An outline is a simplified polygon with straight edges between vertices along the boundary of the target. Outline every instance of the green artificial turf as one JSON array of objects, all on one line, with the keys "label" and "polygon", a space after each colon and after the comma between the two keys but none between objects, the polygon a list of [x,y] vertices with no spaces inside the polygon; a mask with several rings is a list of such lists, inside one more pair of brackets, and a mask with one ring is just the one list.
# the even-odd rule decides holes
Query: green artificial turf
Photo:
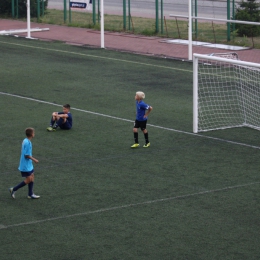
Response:
[{"label": "green artificial turf", "polygon": [[[0,175],[0,254],[2,259],[156,259],[258,259],[260,254],[259,245],[260,236],[259,175],[260,136],[258,131],[245,128],[214,131],[196,135],[192,134],[192,63],[82,47],[71,46],[58,42],[42,42],[10,37],[0,37],[0,102],[1,106],[0,161],[1,168]],[[36,135],[33,141],[33,155],[40,161],[35,167],[35,193],[41,195],[40,200],[27,200],[27,186],[18,191],[13,201],[7,189],[23,181],[17,168],[25,127],[35,127]],[[139,89],[146,93],[145,102],[153,106],[147,125],[151,145],[148,149],[142,148],[144,141],[143,134],[139,132],[140,147],[136,149],[129,148],[133,143],[133,122],[135,118],[135,93]],[[58,131],[50,133],[46,131],[52,112],[61,110],[64,103],[71,104],[74,123],[70,131]],[[14,95],[10,97],[2,92]]]}]

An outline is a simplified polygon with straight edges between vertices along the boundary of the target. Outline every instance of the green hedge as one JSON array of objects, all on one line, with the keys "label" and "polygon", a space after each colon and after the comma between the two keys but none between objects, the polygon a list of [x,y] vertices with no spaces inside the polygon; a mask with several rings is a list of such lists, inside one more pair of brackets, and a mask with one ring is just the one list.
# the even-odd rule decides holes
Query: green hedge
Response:
[{"label": "green hedge", "polygon": [[[242,1],[239,8],[237,8],[235,18],[237,20],[249,21],[256,22],[260,22],[260,12],[259,7],[260,9],[260,4],[254,0],[249,0],[245,1]],[[238,35],[242,37],[245,36],[251,37],[258,36],[260,35],[260,26],[253,25],[237,24],[236,23],[236,28],[238,31]]]},{"label": "green hedge", "polygon": [[[0,8],[0,15],[4,15],[11,16],[12,14],[12,0],[0,0],[1,1]],[[26,17],[27,13],[27,8],[26,6],[27,0],[18,0],[18,14],[19,18]],[[30,0],[30,4],[31,14],[32,17],[37,17],[37,0]],[[40,1],[40,5],[42,8],[42,1],[44,2],[44,10],[46,11],[48,3],[48,0],[39,0]],[[14,0],[15,8],[15,14],[16,12],[16,4],[17,0]]]}]

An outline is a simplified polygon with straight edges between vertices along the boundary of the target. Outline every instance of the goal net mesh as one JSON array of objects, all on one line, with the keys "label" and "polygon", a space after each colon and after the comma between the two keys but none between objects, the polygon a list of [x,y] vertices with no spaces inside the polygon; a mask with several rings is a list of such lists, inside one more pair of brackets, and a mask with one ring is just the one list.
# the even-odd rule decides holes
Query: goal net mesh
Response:
[{"label": "goal net mesh", "polygon": [[247,126],[253,128],[260,129],[260,68],[239,65],[225,62],[226,61],[213,61],[209,59],[199,59],[198,66],[198,131],[205,131],[235,127]]}]

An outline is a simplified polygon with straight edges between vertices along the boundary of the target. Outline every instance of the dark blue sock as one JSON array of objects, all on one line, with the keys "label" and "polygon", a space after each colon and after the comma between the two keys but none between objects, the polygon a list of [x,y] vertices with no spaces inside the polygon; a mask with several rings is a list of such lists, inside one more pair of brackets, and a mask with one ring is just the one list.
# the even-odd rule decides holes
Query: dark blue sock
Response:
[{"label": "dark blue sock", "polygon": [[22,182],[13,188],[13,191],[16,191],[21,188],[25,186],[26,185],[24,181]]},{"label": "dark blue sock", "polygon": [[33,193],[33,188],[34,182],[30,182],[28,185],[28,194],[30,197]]},{"label": "dark blue sock", "polygon": [[56,128],[63,124],[64,120],[63,118],[60,118],[56,123],[54,127],[55,128]]},{"label": "dark blue sock", "polygon": [[52,125],[55,123],[55,119],[54,121],[52,117],[51,116],[50,126],[54,126]]}]

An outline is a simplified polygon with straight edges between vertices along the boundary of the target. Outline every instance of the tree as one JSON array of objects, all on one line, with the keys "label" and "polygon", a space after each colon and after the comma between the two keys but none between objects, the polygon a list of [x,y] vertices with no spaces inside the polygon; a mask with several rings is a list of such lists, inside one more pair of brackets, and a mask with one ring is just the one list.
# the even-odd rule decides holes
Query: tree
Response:
[{"label": "tree", "polygon": [[[242,0],[241,4],[240,2],[240,7],[236,9],[235,19],[245,21],[260,22],[260,12],[259,7],[260,9],[260,4],[255,1],[257,0],[248,0],[246,1]],[[236,24],[236,28],[238,31],[238,35],[244,37],[242,36],[247,36],[252,37],[260,35],[260,26],[256,25]]]},{"label": "tree", "polygon": [[[0,15],[4,15],[11,16],[12,12],[12,0],[0,0],[1,1],[0,8]],[[27,10],[26,3],[27,5],[27,0],[18,0],[18,10],[19,18],[26,17],[27,15]],[[32,18],[37,16],[37,0],[30,0],[30,10]],[[44,1],[44,9],[47,10],[48,0],[39,0],[41,5],[42,5],[42,1]],[[14,2],[16,5],[16,0]]]}]

